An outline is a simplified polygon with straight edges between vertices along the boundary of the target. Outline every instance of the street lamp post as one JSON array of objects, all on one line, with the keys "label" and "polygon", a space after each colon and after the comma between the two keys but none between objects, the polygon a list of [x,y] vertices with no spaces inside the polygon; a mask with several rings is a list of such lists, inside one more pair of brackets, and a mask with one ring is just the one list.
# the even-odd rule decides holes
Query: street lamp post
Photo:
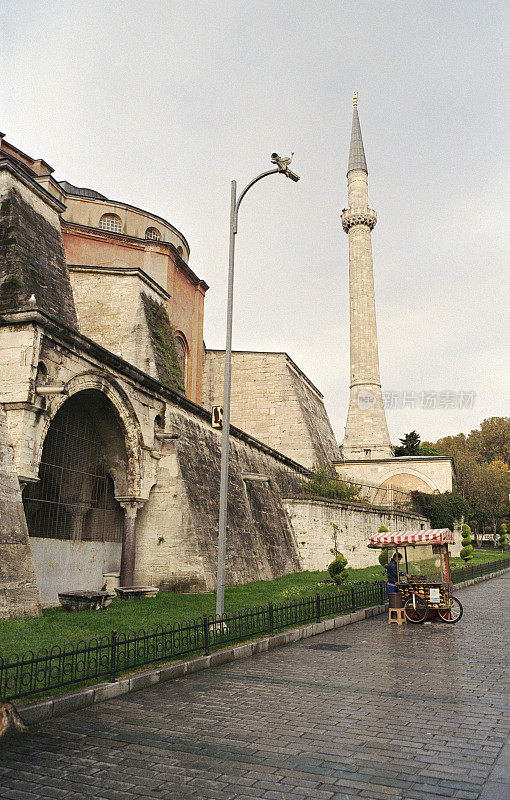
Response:
[{"label": "street lamp post", "polygon": [[283,159],[273,152],[271,160],[278,166],[259,175],[250,182],[236,200],[237,181],[231,181],[231,199],[228,282],[227,313],[225,359],[223,408],[223,417],[221,451],[220,497],[219,512],[217,586],[216,617],[223,617],[224,611],[226,544],[228,477],[229,438],[230,428],[231,370],[232,335],[233,300],[235,236],[237,232],[238,212],[241,203],[246,194],[253,185],[263,178],[272,174],[280,173],[296,182],[300,177],[288,168],[291,158]]}]

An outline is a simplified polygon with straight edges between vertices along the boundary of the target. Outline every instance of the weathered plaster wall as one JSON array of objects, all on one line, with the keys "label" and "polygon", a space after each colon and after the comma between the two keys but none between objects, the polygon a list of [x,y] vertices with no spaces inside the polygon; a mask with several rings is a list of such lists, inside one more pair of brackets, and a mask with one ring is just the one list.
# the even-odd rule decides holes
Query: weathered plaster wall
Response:
[{"label": "weathered plaster wall", "polygon": [[46,538],[30,537],[30,546],[42,604],[58,604],[58,592],[78,590],[100,590],[104,583],[103,573],[118,572],[120,568],[121,544],[112,542],[95,542],[87,541],[77,542]]},{"label": "weathered plaster wall", "polygon": [[202,282],[196,283],[189,280],[188,276],[179,266],[177,259],[173,260],[168,259],[168,273],[166,287],[170,295],[169,306],[169,314],[174,330],[183,337],[187,346],[187,356],[186,393],[189,398],[200,405],[202,396],[204,300],[206,285]]},{"label": "weathered plaster wall", "polygon": [[[339,458],[340,454],[323,402],[323,396],[297,367],[285,353],[234,352],[232,360],[232,384],[231,417],[234,424],[304,466],[311,467],[315,464],[326,464]],[[205,358],[202,403],[207,409],[216,404],[222,405],[225,351],[206,350]]]},{"label": "weathered plaster wall", "polygon": [[[174,408],[167,407],[167,420],[176,438],[163,438],[157,482],[146,505],[139,513],[137,523],[137,556],[136,581],[166,587],[214,589],[216,578],[220,461],[220,434],[201,420]],[[227,556],[227,583],[240,583],[260,579],[269,579],[301,568],[293,532],[282,505],[280,487],[291,488],[301,486],[302,476],[254,446],[233,437],[230,448]]]},{"label": "weathered plaster wall", "polygon": [[41,611],[27,529],[23,508],[20,488],[13,460],[13,450],[7,429],[4,409],[0,403],[0,620],[14,617],[39,616]]},{"label": "weathered plaster wall", "polygon": [[[324,570],[333,558],[331,550],[334,546],[334,533],[337,533],[337,548],[348,560],[349,566],[355,568],[370,566],[378,563],[377,559],[380,551],[368,549],[367,544],[371,535],[377,532],[380,526],[384,525],[390,530],[417,530],[422,527],[429,528],[429,522],[425,517],[407,512],[398,512],[338,501],[313,499],[285,499],[284,505],[293,526],[303,567],[309,570]],[[460,551],[460,537],[456,536],[456,544],[450,548],[452,554],[456,556]]]},{"label": "weathered plaster wall", "polygon": [[144,240],[147,227],[156,227],[160,234],[162,243],[170,243],[176,248],[181,248],[184,257],[187,261],[189,254],[189,246],[183,235],[169,223],[162,219],[141,209],[133,207],[128,204],[104,199],[98,199],[68,194],[64,200],[66,207],[63,215],[64,221],[98,229],[101,217],[105,214],[114,214],[121,218],[122,234]]}]

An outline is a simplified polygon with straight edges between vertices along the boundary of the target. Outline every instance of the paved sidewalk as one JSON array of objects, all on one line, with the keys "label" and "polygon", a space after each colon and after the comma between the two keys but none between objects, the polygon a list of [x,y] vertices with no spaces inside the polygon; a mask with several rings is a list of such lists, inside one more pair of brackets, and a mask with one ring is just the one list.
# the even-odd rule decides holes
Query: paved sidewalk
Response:
[{"label": "paved sidewalk", "polygon": [[125,800],[340,800],[344,798],[407,799],[509,800],[510,791],[507,741],[510,721],[506,706],[510,574],[459,591],[465,612],[458,625],[388,626],[383,615],[281,648],[109,701],[39,725],[26,736],[0,746],[0,799]]}]

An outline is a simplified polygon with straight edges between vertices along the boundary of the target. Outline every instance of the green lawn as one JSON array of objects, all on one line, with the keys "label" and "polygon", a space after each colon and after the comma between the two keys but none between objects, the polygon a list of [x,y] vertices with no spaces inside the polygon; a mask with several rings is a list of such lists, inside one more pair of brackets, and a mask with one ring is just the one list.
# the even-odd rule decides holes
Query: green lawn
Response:
[{"label": "green lawn", "polygon": [[[110,633],[113,628],[119,631],[136,630],[201,617],[204,613],[215,614],[215,593],[199,594],[179,594],[160,592],[155,598],[138,601],[124,601],[117,599],[106,609],[100,612],[89,612],[69,613],[60,608],[49,609],[38,619],[11,620],[0,622],[0,655],[5,657],[15,652],[20,653],[30,649],[34,650],[53,645],[75,644],[82,639],[87,641],[94,637]],[[328,572],[303,572],[284,576],[272,581],[261,581],[228,587],[225,596],[226,611],[264,605],[269,601],[282,602],[316,594],[334,591],[334,585],[321,583],[329,578]],[[349,569],[349,581],[372,581],[385,579],[386,574],[382,567],[373,566],[362,569]],[[476,550],[471,565],[502,558],[499,552]],[[452,559],[455,566],[463,562],[459,559]]]},{"label": "green lawn", "polygon": [[[504,553],[498,550],[492,549],[488,550],[482,549],[474,549],[474,556],[470,564],[473,565],[495,561],[510,557],[510,550],[508,550]],[[457,568],[465,565],[460,557],[450,559],[451,564]]]}]

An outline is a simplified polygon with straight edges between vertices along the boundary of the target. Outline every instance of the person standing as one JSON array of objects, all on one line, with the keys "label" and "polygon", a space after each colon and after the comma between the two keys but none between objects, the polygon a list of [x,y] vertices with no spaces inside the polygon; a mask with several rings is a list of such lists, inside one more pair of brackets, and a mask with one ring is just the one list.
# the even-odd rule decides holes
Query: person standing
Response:
[{"label": "person standing", "polygon": [[400,561],[403,557],[401,553],[395,552],[392,557],[388,562],[387,569],[387,594],[389,595],[398,591],[397,585],[399,580],[399,575],[404,577],[405,573],[399,572],[399,565]]}]

